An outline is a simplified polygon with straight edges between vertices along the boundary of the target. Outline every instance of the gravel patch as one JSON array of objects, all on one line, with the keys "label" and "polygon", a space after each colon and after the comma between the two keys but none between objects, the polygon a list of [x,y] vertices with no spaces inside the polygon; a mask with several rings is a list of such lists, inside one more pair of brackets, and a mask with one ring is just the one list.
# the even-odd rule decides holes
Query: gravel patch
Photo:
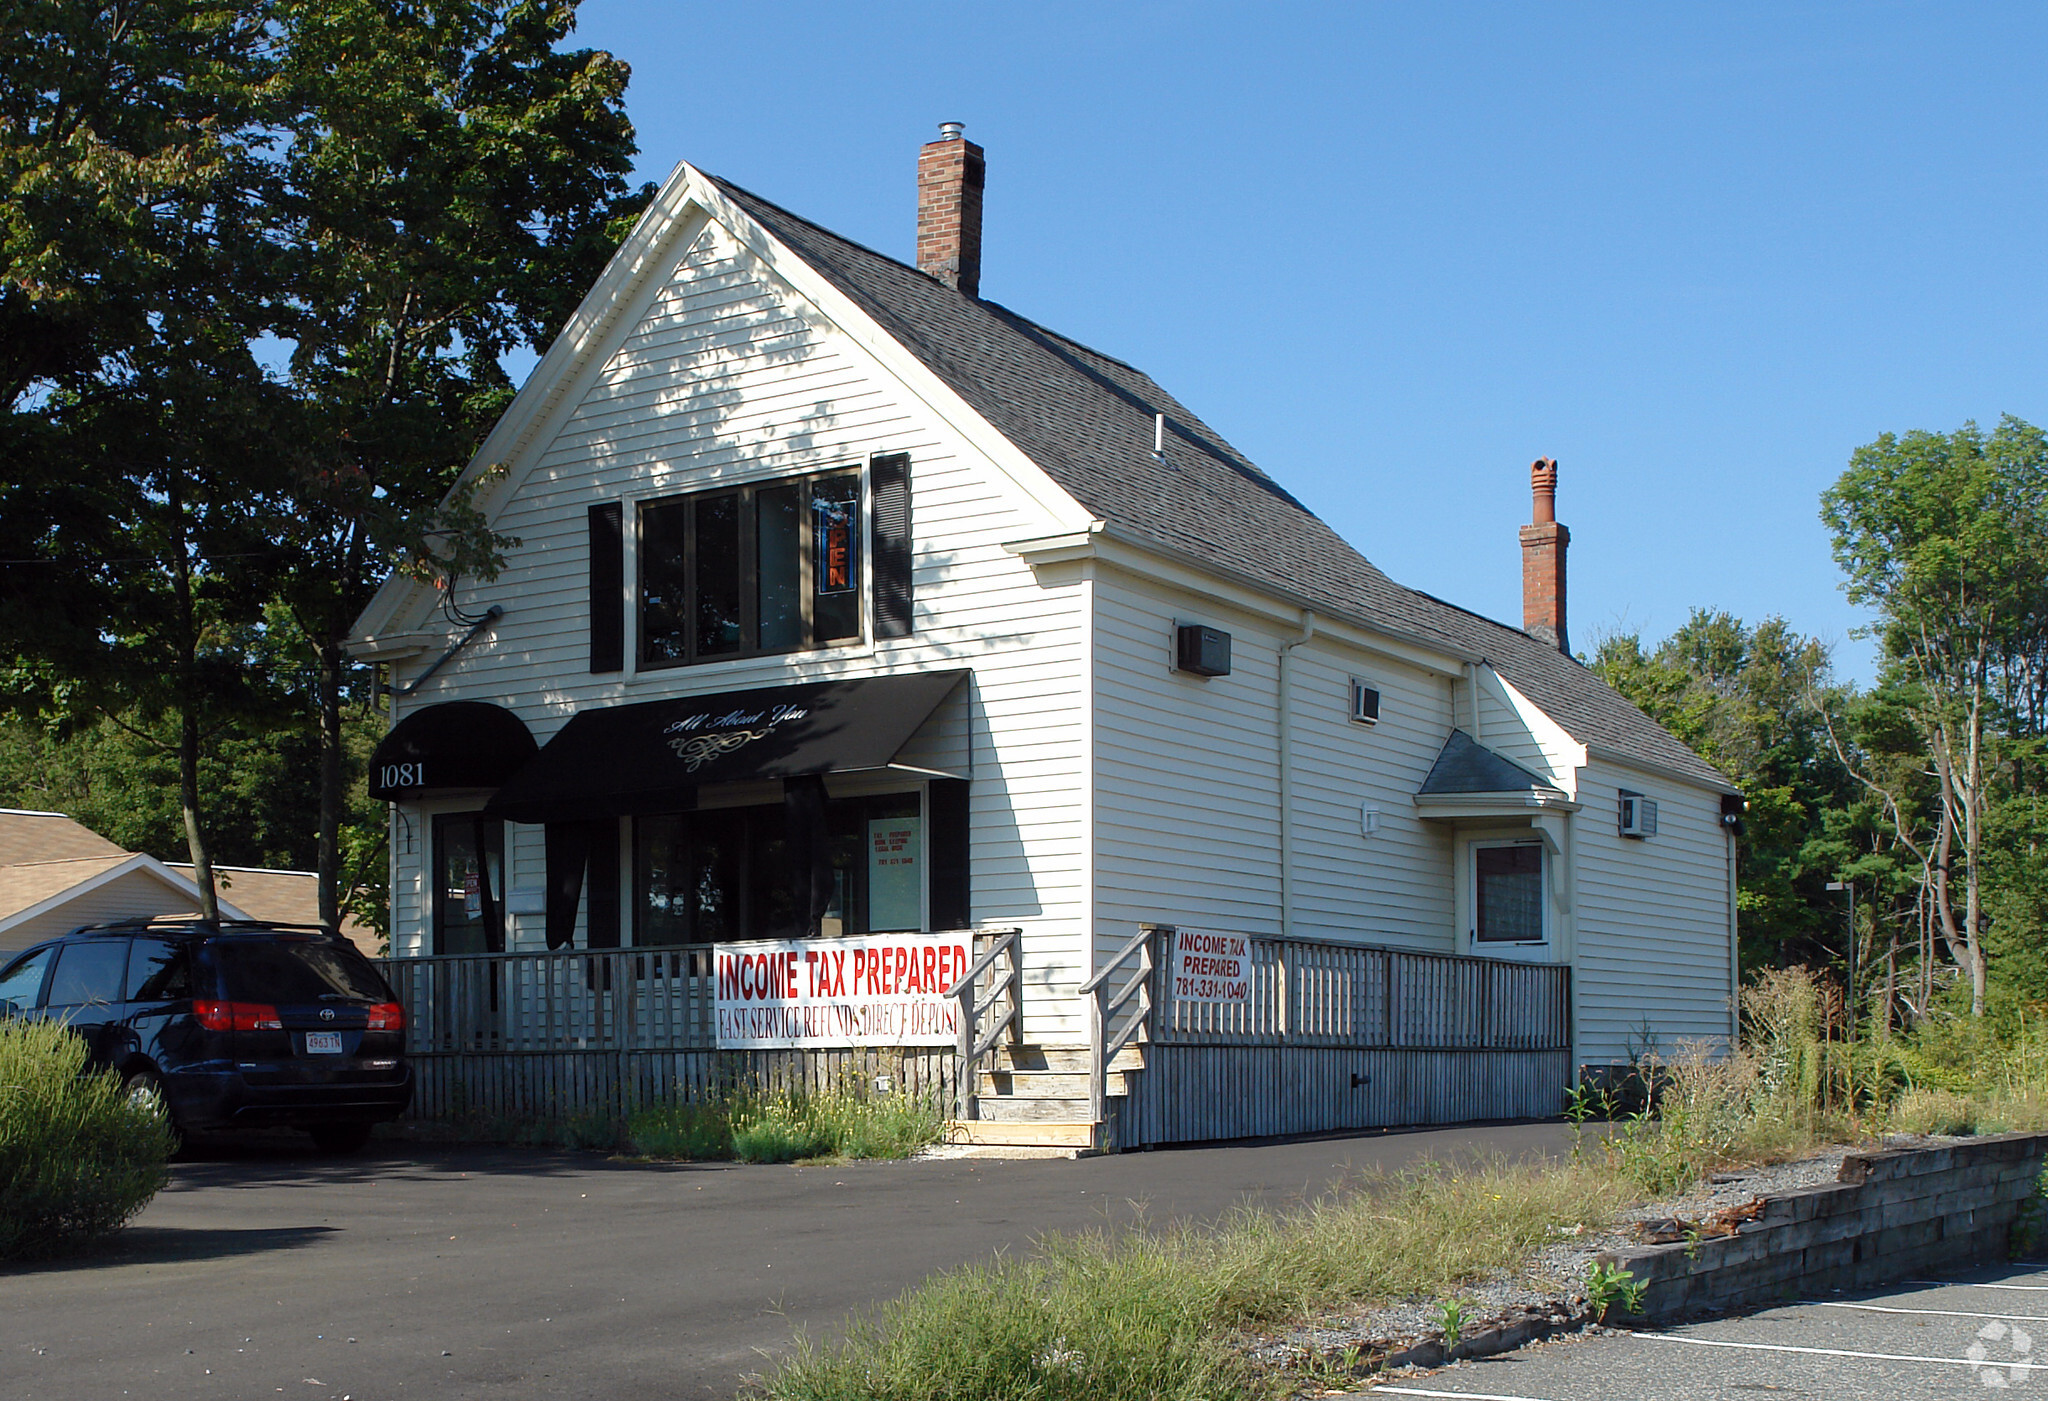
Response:
[{"label": "gravel patch", "polygon": [[[1463,1333],[1471,1336],[1533,1318],[1566,1328],[1584,1317],[1587,1304],[1584,1287],[1589,1268],[1600,1253],[1640,1244],[1642,1223],[1671,1218],[1694,1223],[1726,1209],[1743,1207],[1758,1198],[1837,1181],[1844,1157],[1851,1153],[1959,1141],[1897,1135],[1878,1145],[1842,1146],[1797,1162],[1722,1172],[1682,1193],[1632,1204],[1605,1230],[1565,1234],[1536,1253],[1521,1270],[1470,1283],[1456,1294],[1465,1303]],[[1412,1298],[1378,1308],[1317,1319],[1272,1336],[1255,1339],[1246,1352],[1263,1366],[1312,1372],[1351,1359],[1361,1362],[1399,1352],[1442,1335],[1442,1299]]]}]

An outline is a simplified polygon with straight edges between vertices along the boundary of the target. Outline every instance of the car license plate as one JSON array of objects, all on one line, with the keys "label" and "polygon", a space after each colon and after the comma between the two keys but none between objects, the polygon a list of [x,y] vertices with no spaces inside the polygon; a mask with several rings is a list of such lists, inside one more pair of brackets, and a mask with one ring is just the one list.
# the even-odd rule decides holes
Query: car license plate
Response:
[{"label": "car license plate", "polygon": [[307,1032],[305,1039],[305,1049],[308,1054],[338,1054],[342,1052],[342,1038],[339,1032]]}]

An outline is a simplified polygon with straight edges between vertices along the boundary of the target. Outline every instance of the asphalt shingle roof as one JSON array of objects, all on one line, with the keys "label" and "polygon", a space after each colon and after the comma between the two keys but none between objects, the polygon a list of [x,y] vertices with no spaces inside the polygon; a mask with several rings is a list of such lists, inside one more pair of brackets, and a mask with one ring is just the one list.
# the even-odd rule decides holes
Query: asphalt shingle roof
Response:
[{"label": "asphalt shingle roof", "polygon": [[[832,282],[1088,510],[1125,533],[1280,589],[1331,613],[1483,658],[1581,742],[1640,759],[1726,792],[1729,781],[1577,661],[1526,634],[1392,581],[1303,505],[1145,374],[1035,324],[997,304],[967,296],[915,269],[840,237],[722,179],[717,186],[768,233]],[[1154,414],[1166,414],[1168,433],[1163,465],[1151,457]]]},{"label": "asphalt shingle roof", "polygon": [[1475,741],[1466,731],[1454,729],[1418,791],[1421,796],[1457,794],[1557,791],[1550,782]]}]

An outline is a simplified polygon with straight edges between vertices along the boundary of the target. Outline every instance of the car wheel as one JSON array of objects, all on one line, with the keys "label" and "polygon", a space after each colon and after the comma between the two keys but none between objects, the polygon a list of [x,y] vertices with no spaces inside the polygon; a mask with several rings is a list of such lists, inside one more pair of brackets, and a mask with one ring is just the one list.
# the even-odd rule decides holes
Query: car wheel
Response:
[{"label": "car wheel", "polygon": [[349,1154],[360,1150],[370,1139],[373,1127],[367,1123],[340,1123],[315,1126],[307,1130],[319,1150],[333,1154]]},{"label": "car wheel", "polygon": [[183,1134],[172,1115],[161,1078],[154,1071],[144,1070],[131,1074],[124,1083],[124,1093],[129,1104],[133,1107],[156,1116],[162,1121],[170,1135],[172,1155],[178,1154],[183,1145]]}]

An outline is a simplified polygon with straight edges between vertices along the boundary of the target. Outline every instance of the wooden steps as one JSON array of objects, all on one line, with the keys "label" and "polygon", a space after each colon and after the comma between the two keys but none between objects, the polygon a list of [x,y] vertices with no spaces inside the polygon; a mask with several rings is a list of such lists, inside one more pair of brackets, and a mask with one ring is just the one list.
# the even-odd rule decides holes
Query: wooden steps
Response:
[{"label": "wooden steps", "polygon": [[[948,1135],[952,1142],[1093,1149],[1100,1147],[1100,1125],[1094,1122],[1090,1097],[1090,1050],[1086,1047],[1012,1045],[998,1048],[976,1076],[968,1118],[951,1122]],[[1122,1050],[1107,1069],[1105,1096],[1118,1099],[1129,1094],[1131,1079],[1145,1065],[1142,1047],[1133,1045]]]}]

